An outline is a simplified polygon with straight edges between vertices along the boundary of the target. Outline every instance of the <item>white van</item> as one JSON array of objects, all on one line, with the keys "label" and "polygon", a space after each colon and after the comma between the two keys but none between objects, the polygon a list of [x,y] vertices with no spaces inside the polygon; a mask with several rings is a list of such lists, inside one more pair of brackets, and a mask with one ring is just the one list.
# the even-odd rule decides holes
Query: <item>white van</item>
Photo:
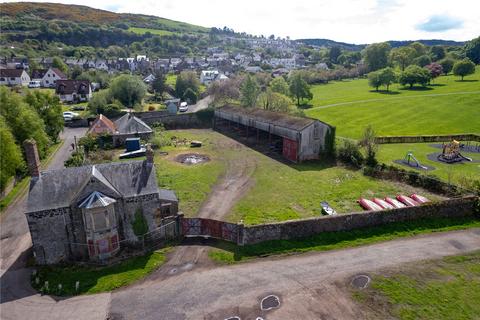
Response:
[{"label": "white van", "polygon": [[30,81],[28,85],[29,88],[40,88],[41,86],[41,85],[40,81],[34,80],[32,81]]}]

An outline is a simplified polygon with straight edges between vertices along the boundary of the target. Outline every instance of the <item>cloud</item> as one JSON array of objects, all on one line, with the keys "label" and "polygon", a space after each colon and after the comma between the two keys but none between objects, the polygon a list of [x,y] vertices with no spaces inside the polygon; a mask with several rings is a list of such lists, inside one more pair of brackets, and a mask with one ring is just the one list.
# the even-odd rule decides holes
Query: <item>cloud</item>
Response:
[{"label": "cloud", "polygon": [[429,32],[441,32],[453,29],[458,29],[463,27],[463,21],[459,19],[445,15],[434,15],[429,17],[427,21],[416,25],[416,29],[419,30]]},{"label": "cloud", "polygon": [[109,4],[104,7],[104,9],[109,11],[116,12],[120,9],[121,6],[117,4]]}]

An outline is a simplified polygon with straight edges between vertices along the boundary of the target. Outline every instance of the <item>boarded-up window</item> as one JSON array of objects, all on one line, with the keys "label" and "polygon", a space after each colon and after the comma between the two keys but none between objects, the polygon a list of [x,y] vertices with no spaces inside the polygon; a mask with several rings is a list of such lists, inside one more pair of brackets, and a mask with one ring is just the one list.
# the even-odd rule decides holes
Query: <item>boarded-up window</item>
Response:
[{"label": "boarded-up window", "polygon": [[105,229],[108,227],[107,217],[108,215],[108,211],[104,210],[106,211],[96,212],[92,213],[92,215],[94,223],[94,230],[96,231],[100,230]]}]

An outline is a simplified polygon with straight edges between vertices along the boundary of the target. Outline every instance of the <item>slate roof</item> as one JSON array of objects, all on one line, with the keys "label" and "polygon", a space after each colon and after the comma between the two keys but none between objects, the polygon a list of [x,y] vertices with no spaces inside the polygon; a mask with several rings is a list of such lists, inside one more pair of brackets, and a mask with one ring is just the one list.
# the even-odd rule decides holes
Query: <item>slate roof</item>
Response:
[{"label": "slate roof", "polygon": [[90,86],[90,82],[87,80],[57,80],[56,83],[56,94],[71,94],[76,93],[83,94],[87,94],[91,91],[88,89]]},{"label": "slate roof", "polygon": [[56,68],[51,68],[51,70],[55,73],[62,79],[67,79],[67,77],[60,69]]},{"label": "slate roof", "polygon": [[0,69],[0,77],[12,77],[16,78],[21,77],[21,76],[24,71],[23,69]]},{"label": "slate roof", "polygon": [[117,129],[117,134],[127,134],[148,133],[152,133],[153,131],[148,125],[138,118],[131,113],[128,113],[123,116],[114,122]]},{"label": "slate roof", "polygon": [[166,189],[160,189],[159,194],[160,199],[168,201],[177,202],[178,202],[178,199],[174,191]]},{"label": "slate roof", "polygon": [[100,192],[96,191],[94,191],[78,206],[81,208],[89,209],[94,208],[105,207],[111,204],[116,202],[116,200],[105,195]]},{"label": "slate roof", "polygon": [[46,73],[49,70],[43,69],[36,69],[32,71],[31,79],[39,79],[43,78]]},{"label": "slate roof", "polygon": [[151,194],[159,192],[157,184],[154,166],[147,164],[146,161],[131,161],[127,162],[121,162],[65,168],[58,170],[43,171],[38,179],[32,179],[27,204],[27,212],[32,212],[65,207],[69,207],[76,198],[92,178],[99,180],[116,194],[122,197],[130,197]]},{"label": "slate roof", "polygon": [[224,113],[236,115],[246,117],[252,120],[255,120],[294,130],[301,130],[319,120],[309,118],[299,117],[288,114],[270,111],[265,110],[257,108],[246,108],[229,105],[216,109],[219,111]]}]

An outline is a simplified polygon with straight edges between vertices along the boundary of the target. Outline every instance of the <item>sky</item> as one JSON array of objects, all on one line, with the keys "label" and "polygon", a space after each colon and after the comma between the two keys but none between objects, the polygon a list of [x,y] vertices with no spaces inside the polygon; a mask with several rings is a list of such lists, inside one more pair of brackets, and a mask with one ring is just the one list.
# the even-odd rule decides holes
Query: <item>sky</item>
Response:
[{"label": "sky", "polygon": [[60,1],[51,0],[38,2],[59,2],[67,4],[79,4],[120,13],[138,13],[152,15],[190,23],[207,27],[220,27],[227,26],[238,32],[246,32],[251,34],[268,36],[272,34],[282,37],[288,36],[292,39],[311,38],[323,38],[350,43],[361,44],[393,40],[439,39],[463,41],[480,36],[480,0],[288,0],[170,0],[66,0]]}]

